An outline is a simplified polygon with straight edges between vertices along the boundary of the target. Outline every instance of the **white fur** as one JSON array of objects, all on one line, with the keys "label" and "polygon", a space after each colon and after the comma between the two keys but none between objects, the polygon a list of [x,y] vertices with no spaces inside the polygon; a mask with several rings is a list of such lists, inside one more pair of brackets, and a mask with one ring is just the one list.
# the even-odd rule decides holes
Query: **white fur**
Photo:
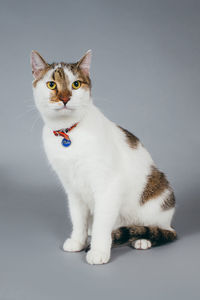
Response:
[{"label": "white fur", "polygon": [[[105,117],[93,104],[89,90],[82,88],[72,91],[72,96],[67,105],[68,110],[54,108],[49,101],[50,92],[46,86],[46,81],[50,80],[53,71],[49,71],[43,79],[39,81],[34,91],[35,101],[45,123],[43,134],[44,147],[49,161],[59,177],[68,195],[69,206],[73,227],[71,237],[64,243],[63,250],[68,251],[81,251],[85,246],[88,234],[88,220],[93,218],[91,245],[91,249],[87,254],[86,260],[91,264],[101,264],[109,261],[111,245],[111,233],[114,228],[135,224],[140,225],[152,225],[171,230],[171,220],[175,209],[163,211],[160,206],[169,192],[165,190],[162,195],[142,206],[140,204],[140,199],[146,183],[146,178],[154,164],[150,155],[140,143],[136,149],[132,149],[127,143],[125,134],[112,122]],[[78,126],[72,130],[69,134],[72,143],[70,147],[66,148],[61,145],[62,137],[55,137],[52,131],[72,126],[75,122],[79,122]],[[77,78],[66,67],[65,71],[71,83]]]},{"label": "white fur", "polygon": [[149,240],[143,239],[139,239],[135,241],[132,243],[132,245],[133,247],[138,250],[145,250],[151,248],[151,242]]}]

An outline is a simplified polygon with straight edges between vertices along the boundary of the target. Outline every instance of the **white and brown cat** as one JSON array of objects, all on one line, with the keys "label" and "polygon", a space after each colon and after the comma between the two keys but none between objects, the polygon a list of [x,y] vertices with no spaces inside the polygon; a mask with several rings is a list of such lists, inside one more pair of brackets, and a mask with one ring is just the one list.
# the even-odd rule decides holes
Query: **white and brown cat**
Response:
[{"label": "white and brown cat", "polygon": [[33,77],[33,91],[36,105],[44,121],[43,138],[44,146],[49,162],[59,177],[68,196],[71,219],[73,227],[71,235],[64,243],[63,247],[64,251],[76,252],[86,248],[89,230],[91,234],[91,244],[86,256],[87,262],[91,264],[103,264],[108,262],[110,258],[112,245],[127,243],[138,249],[147,249],[153,246],[171,241],[176,238],[176,234],[171,225],[172,218],[175,210],[175,200],[173,192],[164,174],[157,169],[150,155],[138,139],[128,131],[117,125],[105,117],[93,103],[91,95],[91,82],[89,74],[91,59],[91,51],[88,51],[77,63],[56,63],[48,64],[37,51],[32,51],[31,60]]}]

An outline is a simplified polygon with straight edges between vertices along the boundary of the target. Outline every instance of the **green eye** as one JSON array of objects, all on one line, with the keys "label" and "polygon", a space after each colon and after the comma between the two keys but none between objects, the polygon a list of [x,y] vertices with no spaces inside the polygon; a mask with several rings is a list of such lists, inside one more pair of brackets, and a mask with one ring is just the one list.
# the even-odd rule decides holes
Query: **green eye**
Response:
[{"label": "green eye", "polygon": [[47,87],[52,90],[54,90],[56,87],[57,86],[55,82],[54,81],[50,81],[48,82],[47,83]]},{"label": "green eye", "polygon": [[75,89],[79,89],[81,87],[81,83],[78,79],[76,82],[75,80],[72,84],[72,88]]}]

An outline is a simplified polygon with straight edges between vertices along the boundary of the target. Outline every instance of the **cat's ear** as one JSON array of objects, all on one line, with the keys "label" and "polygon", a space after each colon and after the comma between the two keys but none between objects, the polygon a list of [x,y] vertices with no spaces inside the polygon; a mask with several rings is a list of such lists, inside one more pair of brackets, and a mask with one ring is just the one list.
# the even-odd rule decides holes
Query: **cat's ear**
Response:
[{"label": "cat's ear", "polygon": [[86,74],[84,75],[88,75],[89,77],[90,70],[91,60],[92,54],[92,50],[88,50],[83,57],[79,60],[77,64],[80,69]]},{"label": "cat's ear", "polygon": [[35,79],[39,78],[41,74],[41,72],[48,67],[48,65],[42,57],[37,51],[33,50],[31,53],[31,59],[32,73]]}]

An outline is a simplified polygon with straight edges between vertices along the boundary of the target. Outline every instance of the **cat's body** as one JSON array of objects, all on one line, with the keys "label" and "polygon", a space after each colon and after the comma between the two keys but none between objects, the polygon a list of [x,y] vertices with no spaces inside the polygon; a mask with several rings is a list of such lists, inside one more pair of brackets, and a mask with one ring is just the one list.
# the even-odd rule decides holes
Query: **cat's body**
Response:
[{"label": "cat's body", "polygon": [[[86,81],[84,76],[89,76],[90,52],[88,52],[78,64],[78,70],[68,65],[45,65],[44,60],[34,51],[33,64],[33,73],[37,68],[37,63],[41,64],[39,68],[40,74],[34,78],[38,81],[34,83],[34,94],[36,102],[45,122],[43,133],[44,146],[49,162],[58,175],[68,195],[69,205],[73,227],[71,238],[66,240],[63,247],[65,251],[79,251],[85,248],[89,229],[92,235],[91,242],[91,248],[87,255],[87,261],[92,264],[99,264],[109,262],[112,240],[118,243],[132,242],[135,248],[148,248],[153,244],[158,244],[160,239],[164,242],[175,239],[175,233],[171,226],[171,222],[174,211],[174,199],[173,192],[163,173],[158,171],[150,155],[137,138],[105,117],[94,105],[90,93],[90,81]],[[75,123],[79,123],[68,134],[72,143],[68,148],[61,146],[62,136],[55,136],[53,131],[72,127]],[[57,91],[48,91],[45,84],[53,79],[57,84]],[[70,89],[71,85],[82,76],[81,86],[78,91]],[[57,96],[60,90],[64,94],[63,82],[67,80],[65,95]],[[56,106],[50,109],[46,102]],[[60,110],[61,103],[65,103]]]}]

